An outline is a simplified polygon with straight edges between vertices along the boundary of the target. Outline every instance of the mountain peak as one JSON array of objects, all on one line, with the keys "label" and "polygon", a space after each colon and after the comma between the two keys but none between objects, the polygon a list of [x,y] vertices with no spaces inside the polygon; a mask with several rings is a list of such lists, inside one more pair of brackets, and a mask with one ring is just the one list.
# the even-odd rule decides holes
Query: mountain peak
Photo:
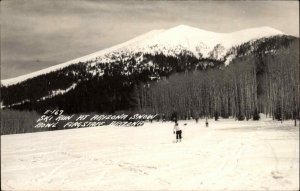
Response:
[{"label": "mountain peak", "polygon": [[263,27],[259,27],[261,28],[268,31],[272,31],[278,33],[285,34],[283,32],[274,28],[267,26],[261,26]]},{"label": "mountain peak", "polygon": [[[18,83],[27,79],[29,79],[39,75],[48,73],[57,70],[59,70],[72,64],[89,61],[98,62],[104,64],[108,62],[112,62],[116,59],[116,55],[120,55],[127,51],[132,51],[131,53],[138,52],[154,54],[161,53],[166,55],[175,54],[183,50],[189,51],[197,57],[200,55],[204,58],[207,58],[211,56],[212,52],[217,50],[216,57],[218,59],[224,58],[226,54],[231,48],[253,40],[279,35],[285,35],[282,32],[271,27],[265,26],[254,28],[250,28],[234,32],[226,33],[218,33],[204,30],[186,25],[179,25],[169,29],[157,30],[153,30],[128,41],[106,49],[57,65],[35,72],[14,78],[3,80],[1,81],[2,85],[6,86]],[[124,54],[130,54],[129,52]]]},{"label": "mountain peak", "polygon": [[245,31],[251,32],[264,33],[280,34],[284,34],[283,32],[271,27],[267,26],[260,26],[262,27],[257,27],[245,29],[238,31],[232,33],[235,33]]},{"label": "mountain peak", "polygon": [[173,31],[180,33],[187,33],[185,34],[192,33],[204,33],[205,35],[210,34],[219,34],[211,31],[205,30],[198,28],[186,25],[179,25],[174,27],[173,27],[165,31],[175,32]]},{"label": "mountain peak", "polygon": [[170,28],[171,29],[184,30],[191,29],[195,29],[195,27],[193,27],[186,25],[180,24],[182,25],[178,25],[174,27]]},{"label": "mountain peak", "polygon": [[225,34],[238,33],[243,31],[247,31],[251,32],[253,31],[262,32],[266,32],[266,30],[269,34],[270,32],[278,34],[284,34],[283,32],[274,28],[267,26],[263,26],[250,28],[244,29],[237,31],[222,33],[218,33],[206,30],[201,29],[199,28],[186,25],[181,24],[166,30],[167,31],[176,31],[187,32],[191,31],[204,32],[216,34]]}]

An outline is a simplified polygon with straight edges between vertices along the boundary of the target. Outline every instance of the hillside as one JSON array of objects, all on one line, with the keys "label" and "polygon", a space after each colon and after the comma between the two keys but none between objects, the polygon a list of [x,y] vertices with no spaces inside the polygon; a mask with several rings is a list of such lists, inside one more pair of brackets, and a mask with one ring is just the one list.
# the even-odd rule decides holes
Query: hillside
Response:
[{"label": "hillside", "polygon": [[[232,63],[241,62],[248,57],[257,60],[251,64],[264,70],[266,64],[261,64],[267,55],[274,56],[280,54],[280,49],[290,50],[291,45],[297,41],[297,37],[287,36],[274,29],[267,27],[248,29],[231,33],[216,33],[186,26],[179,26],[166,30],[155,30],[124,43],[102,51],[30,74],[11,79],[1,81],[2,85],[1,89],[2,95],[1,100],[4,107],[24,110],[31,109],[42,112],[46,109],[57,108],[64,109],[67,113],[90,112],[102,112],[111,113],[119,111],[123,111],[152,108],[151,103],[140,108],[138,94],[139,88],[144,86],[151,87],[158,81],[166,79],[175,74],[185,72],[204,71],[213,69],[225,71]],[[151,112],[161,112],[153,107]]]},{"label": "hillside", "polygon": [[[107,63],[117,61],[120,53],[123,59],[130,54],[143,53],[154,54],[161,53],[165,55],[171,55],[173,56],[179,54],[183,51],[191,52],[196,57],[222,59],[229,50],[234,47],[250,41],[252,40],[284,34],[280,31],[269,27],[264,27],[247,29],[230,33],[217,33],[203,30],[196,28],[183,25],[180,25],[167,30],[154,30],[123,43],[104,50],[99,51],[92,54],[69,61],[64,63],[35,72],[15,78],[4,80],[1,81],[2,85],[6,86],[18,83],[31,78],[54,71],[59,70],[72,64],[90,61],[94,63]],[[217,49],[219,51],[216,56],[212,56]]]}]

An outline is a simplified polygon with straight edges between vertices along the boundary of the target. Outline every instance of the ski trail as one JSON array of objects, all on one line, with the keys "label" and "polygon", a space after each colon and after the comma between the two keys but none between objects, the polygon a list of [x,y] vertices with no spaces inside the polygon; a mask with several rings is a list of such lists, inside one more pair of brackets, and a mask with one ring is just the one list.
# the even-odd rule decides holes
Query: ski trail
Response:
[{"label": "ski trail", "polygon": [[[181,143],[173,144],[172,123],[147,123],[142,127],[137,128],[107,127],[46,132],[35,134],[26,134],[1,136],[1,181],[3,190],[41,190],[46,187],[50,190],[121,190],[125,188],[129,190],[254,190],[297,190],[299,183],[297,176],[299,172],[299,147],[298,149],[299,137],[294,135],[299,132],[287,122],[282,124],[275,122],[261,122],[249,121],[242,122],[229,120],[212,121],[209,128],[205,128],[203,124],[187,121],[187,126],[183,128],[183,139]],[[130,131],[130,139],[127,137]]]}]

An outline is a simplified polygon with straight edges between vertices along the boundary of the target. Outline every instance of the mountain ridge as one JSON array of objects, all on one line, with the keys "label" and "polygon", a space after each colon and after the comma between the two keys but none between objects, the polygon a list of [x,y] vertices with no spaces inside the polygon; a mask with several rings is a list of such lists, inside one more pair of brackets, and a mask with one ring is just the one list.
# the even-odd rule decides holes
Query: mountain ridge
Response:
[{"label": "mountain ridge", "polygon": [[154,54],[158,53],[171,54],[181,53],[182,50],[187,50],[193,53],[197,57],[209,58],[212,54],[216,59],[220,60],[224,58],[229,49],[233,47],[249,41],[265,37],[280,35],[285,35],[280,31],[267,26],[246,29],[228,33],[219,33],[208,31],[185,25],[179,25],[166,30],[164,29],[153,30],[147,33],[137,36],[137,37],[125,42],[93,53],[85,56],[81,57],[56,65],[34,72],[9,79],[1,80],[1,84],[4,86],[10,86],[46,73],[59,70],[70,65],[91,60],[95,62],[106,63],[113,61],[112,57],[114,57],[116,52],[123,52],[126,54],[134,54],[140,52]]},{"label": "mountain ridge", "polygon": [[[257,87],[257,98],[262,97],[262,84],[264,84],[264,73],[269,72],[267,75],[274,75],[268,71],[270,66],[276,71],[275,65],[282,62],[291,67],[297,63],[295,59],[295,50],[299,49],[294,47],[299,42],[298,38],[285,35],[276,35],[274,36],[255,39],[229,49],[223,57],[220,53],[224,52],[224,47],[220,44],[214,47],[207,57],[200,55],[197,56],[189,50],[180,45],[171,50],[169,49],[162,49],[158,46],[150,47],[148,52],[141,52],[133,46],[124,48],[122,46],[116,47],[110,52],[102,57],[96,57],[73,63],[56,71],[51,71],[9,86],[1,86],[1,107],[6,109],[33,110],[43,113],[46,109],[62,109],[67,113],[96,112],[113,113],[117,111],[129,111],[135,109],[141,109],[143,112],[153,106],[149,96],[149,91],[156,91],[158,96],[165,93],[165,88],[160,90],[155,90],[158,85],[165,82],[169,83],[176,75],[192,76],[196,73],[201,73],[198,80],[201,84],[205,83],[201,76],[210,76],[212,82],[220,75],[230,74],[235,80],[235,74],[238,75],[242,71],[246,70],[248,75],[256,75],[257,80],[257,84],[252,86],[252,88]],[[189,81],[191,85],[195,85],[193,81]],[[175,82],[171,87],[177,86]],[[156,111],[158,107],[151,109]],[[152,38],[151,32],[148,37]],[[217,76],[212,75],[213,71]],[[271,60],[276,57],[276,61]],[[252,72],[248,69],[252,67]],[[145,39],[142,35],[141,39]],[[139,42],[138,38],[135,42]],[[163,32],[158,31],[159,34]],[[162,98],[157,97],[158,100]]]}]

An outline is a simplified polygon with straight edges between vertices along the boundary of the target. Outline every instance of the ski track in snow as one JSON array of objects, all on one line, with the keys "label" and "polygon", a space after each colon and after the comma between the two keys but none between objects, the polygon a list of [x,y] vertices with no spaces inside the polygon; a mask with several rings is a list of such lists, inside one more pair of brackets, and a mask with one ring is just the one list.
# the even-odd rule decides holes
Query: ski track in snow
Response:
[{"label": "ski track in snow", "polygon": [[[205,128],[205,120],[200,120],[198,124],[193,121],[178,121],[183,129],[183,139],[181,143],[174,143],[173,124],[169,122],[161,122],[147,123],[142,127],[116,127],[110,126],[24,134],[1,136],[1,185],[4,190],[39,190],[43,189],[52,190],[146,190],[179,190],[299,190],[299,127],[293,127],[293,121],[278,122],[265,119],[258,121],[245,121],[239,122],[232,119],[221,119],[217,121],[209,121],[209,128]],[[187,126],[182,125],[187,122]]]}]

